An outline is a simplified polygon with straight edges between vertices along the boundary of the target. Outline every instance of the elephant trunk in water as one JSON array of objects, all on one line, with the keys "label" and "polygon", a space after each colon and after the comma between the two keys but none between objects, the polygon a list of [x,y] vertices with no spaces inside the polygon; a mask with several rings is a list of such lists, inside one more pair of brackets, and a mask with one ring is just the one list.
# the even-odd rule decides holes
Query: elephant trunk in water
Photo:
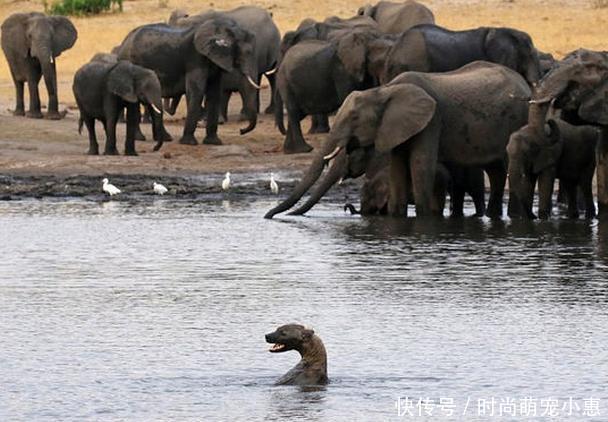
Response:
[{"label": "elephant trunk in water", "polygon": [[301,198],[313,185],[318,179],[322,173],[324,167],[328,161],[329,161],[336,156],[332,152],[333,157],[328,157],[326,152],[321,152],[314,160],[312,163],[303,179],[299,182],[290,196],[280,204],[266,213],[264,218],[270,219],[275,215],[289,209],[295,205]]},{"label": "elephant trunk in water", "polygon": [[327,191],[344,177],[347,163],[347,155],[345,149],[341,149],[335,157],[329,170],[319,185],[315,189],[307,201],[301,206],[295,210],[289,213],[289,215],[303,215],[319,202],[319,201]]}]

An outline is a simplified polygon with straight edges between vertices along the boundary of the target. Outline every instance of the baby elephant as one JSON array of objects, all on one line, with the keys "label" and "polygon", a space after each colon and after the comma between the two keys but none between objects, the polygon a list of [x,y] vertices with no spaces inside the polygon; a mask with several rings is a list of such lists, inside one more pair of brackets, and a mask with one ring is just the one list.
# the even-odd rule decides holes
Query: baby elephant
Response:
[{"label": "baby elephant", "polygon": [[89,134],[89,149],[88,154],[95,155],[99,153],[95,130],[95,119],[100,120],[104,125],[106,136],[106,141],[104,155],[117,155],[116,140],[116,124],[125,107],[127,111],[127,122],[125,148],[125,155],[137,155],[135,149],[135,135],[140,116],[139,107],[140,102],[147,106],[153,119],[153,136],[157,143],[154,150],[158,150],[162,144],[162,113],[161,86],[158,78],[153,71],[123,60],[116,63],[110,63],[102,61],[93,61],[81,67],[75,75],[73,86],[74,95],[80,111],[79,129],[81,133],[83,122],[87,127]]},{"label": "baby elephant", "polygon": [[301,356],[300,362],[277,381],[274,385],[296,385],[301,386],[324,385],[328,383],[327,370],[327,357],[325,348],[320,338],[314,334],[314,330],[305,327],[297,324],[288,324],[280,327],[274,332],[265,335],[266,342],[275,344],[268,350],[273,353],[278,353],[293,350],[297,350]]}]

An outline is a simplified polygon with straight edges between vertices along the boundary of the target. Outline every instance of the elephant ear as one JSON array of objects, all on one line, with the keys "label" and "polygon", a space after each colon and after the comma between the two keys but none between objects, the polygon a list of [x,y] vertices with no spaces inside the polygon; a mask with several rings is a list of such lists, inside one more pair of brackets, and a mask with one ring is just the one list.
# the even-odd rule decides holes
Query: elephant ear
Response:
[{"label": "elephant ear", "polygon": [[47,18],[51,21],[53,27],[52,48],[53,56],[56,57],[60,55],[64,51],[70,48],[75,44],[77,37],[77,31],[76,29],[70,20],[62,16],[51,16]]},{"label": "elephant ear", "polygon": [[595,89],[593,91],[589,96],[583,99],[579,108],[578,111],[579,116],[584,120],[590,123],[604,125],[608,125],[608,79],[602,85]]},{"label": "elephant ear", "polygon": [[354,32],[340,38],[337,45],[337,54],[345,69],[352,76],[359,82],[363,82],[366,71],[366,56],[367,50],[365,34]]},{"label": "elephant ear", "polygon": [[360,16],[364,16],[373,17],[373,15],[374,7],[370,4],[366,4],[358,9],[357,15]]},{"label": "elephant ear", "polygon": [[107,87],[110,92],[121,97],[125,101],[132,103],[138,102],[138,100],[135,89],[135,79],[131,70],[131,64],[125,61],[123,61],[113,67],[108,76]]},{"label": "elephant ear", "polygon": [[390,151],[422,131],[429,123],[434,115],[436,108],[436,102],[424,89],[412,84],[400,84],[380,88],[385,106],[380,125],[376,136],[375,147],[378,152],[382,153]]},{"label": "elephant ear", "polygon": [[533,173],[538,174],[547,168],[556,165],[562,152],[562,146],[560,131],[556,121],[553,119],[549,119],[545,127],[545,133],[548,139],[548,144],[544,144],[540,145],[540,150],[533,163]]},{"label": "elephant ear", "polygon": [[196,31],[194,38],[194,45],[197,51],[206,57],[223,70],[231,73],[234,69],[234,38],[226,28],[221,26],[216,21],[212,20],[200,25]]}]

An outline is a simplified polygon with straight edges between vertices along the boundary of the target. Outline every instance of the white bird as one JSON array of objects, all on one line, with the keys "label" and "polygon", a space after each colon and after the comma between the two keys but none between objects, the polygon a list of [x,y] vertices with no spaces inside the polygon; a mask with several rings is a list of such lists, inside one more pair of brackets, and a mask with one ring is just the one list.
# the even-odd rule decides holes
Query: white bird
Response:
[{"label": "white bird", "polygon": [[122,191],[115,186],[109,183],[109,180],[105,177],[102,181],[103,185],[102,190],[110,196],[113,196],[120,193]]},{"label": "white bird", "polygon": [[153,182],[153,187],[154,193],[161,196],[168,192],[168,189],[163,185],[156,182]]},{"label": "white bird", "polygon": [[228,191],[230,188],[230,172],[227,172],[222,182],[222,188],[224,191]]},{"label": "white bird", "polygon": [[276,195],[277,194],[279,193],[279,187],[276,181],[275,181],[273,173],[271,171],[270,176],[270,188],[272,193]]}]

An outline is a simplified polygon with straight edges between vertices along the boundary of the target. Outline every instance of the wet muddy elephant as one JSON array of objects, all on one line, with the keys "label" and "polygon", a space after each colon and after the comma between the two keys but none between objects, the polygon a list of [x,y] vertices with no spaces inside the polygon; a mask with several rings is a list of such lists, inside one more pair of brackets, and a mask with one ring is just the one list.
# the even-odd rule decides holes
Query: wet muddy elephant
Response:
[{"label": "wet muddy elephant", "polygon": [[[62,52],[72,47],[77,40],[77,32],[70,20],[62,16],[47,16],[41,13],[34,12],[30,13],[17,13],[10,16],[2,23],[1,30],[2,37],[1,44],[8,63],[16,91],[16,105],[13,115],[37,118],[43,118],[38,88],[39,81],[43,76],[48,93],[48,107],[46,118],[51,119],[61,119],[64,115],[58,110],[58,101],[56,59]],[[29,111],[25,113],[24,98],[24,85],[26,81],[28,85],[29,97]]]},{"label": "wet muddy elephant", "polygon": [[[217,134],[218,116],[222,75],[234,71],[239,71],[249,80],[256,76],[255,54],[255,37],[249,32],[244,30],[232,20],[227,18],[212,18],[199,25],[183,28],[177,28],[164,24],[152,24],[139,27],[129,33],[118,50],[118,57],[155,71],[161,83],[163,98],[174,98],[185,94],[187,102],[187,115],[180,143],[193,145],[198,144],[194,135],[197,124],[202,112],[202,101],[206,98],[207,110],[207,122],[205,144],[222,144]],[[257,121],[257,115],[251,115],[248,126],[240,131],[244,133],[254,129]],[[255,101],[253,94],[251,100]]]},{"label": "wet muddy elephant", "polygon": [[424,5],[415,1],[408,0],[401,3],[397,3],[386,1],[381,1],[374,5],[368,4],[358,9],[358,15],[371,17],[377,22],[380,30],[385,33],[397,34],[405,31],[419,24],[435,24],[435,19],[431,10]]},{"label": "wet muddy elephant", "polygon": [[407,215],[408,187],[411,183],[417,216],[435,215],[432,204],[437,162],[444,162],[466,167],[473,166],[483,168],[490,180],[490,197],[487,214],[492,217],[500,217],[502,213],[502,200],[506,176],[506,155],[505,148],[511,133],[527,122],[527,102],[520,99],[530,97],[530,90],[525,80],[517,73],[503,66],[485,62],[475,62],[456,71],[432,74],[415,72],[404,73],[387,85],[350,94],[336,115],[336,119],[322,152],[315,158],[308,171],[287,199],[267,213],[265,217],[270,218],[293,207],[320,177],[324,167],[330,163],[330,169],[326,176],[334,179],[320,181],[323,186],[338,180],[332,166],[343,167],[350,155],[367,153],[371,148],[380,153],[390,153],[390,197],[387,214],[399,216]]},{"label": "wet muddy elephant", "polygon": [[509,28],[493,28],[483,27],[471,30],[459,31],[453,31],[433,25],[420,25],[403,33],[390,50],[385,61],[385,68],[380,82],[386,83],[401,73],[407,71],[432,72],[443,72],[455,70],[471,62],[481,60],[501,64],[521,74],[526,80],[531,85],[538,81],[541,74],[539,58],[538,54],[529,35],[524,32]]},{"label": "wet muddy elephant", "polygon": [[101,61],[93,61],[81,67],[74,76],[73,89],[74,95],[80,111],[79,133],[85,123],[89,134],[89,155],[97,155],[99,151],[95,130],[95,119],[103,123],[106,134],[105,155],[114,155],[118,154],[116,146],[116,126],[119,117],[127,108],[127,131],[125,145],[125,155],[136,155],[135,144],[135,133],[139,119],[139,107],[141,103],[150,108],[150,115],[152,116],[154,137],[157,141],[162,141],[161,132],[162,123],[161,102],[161,86],[157,76],[153,71],[131,63],[125,60],[114,63],[109,63]]}]

